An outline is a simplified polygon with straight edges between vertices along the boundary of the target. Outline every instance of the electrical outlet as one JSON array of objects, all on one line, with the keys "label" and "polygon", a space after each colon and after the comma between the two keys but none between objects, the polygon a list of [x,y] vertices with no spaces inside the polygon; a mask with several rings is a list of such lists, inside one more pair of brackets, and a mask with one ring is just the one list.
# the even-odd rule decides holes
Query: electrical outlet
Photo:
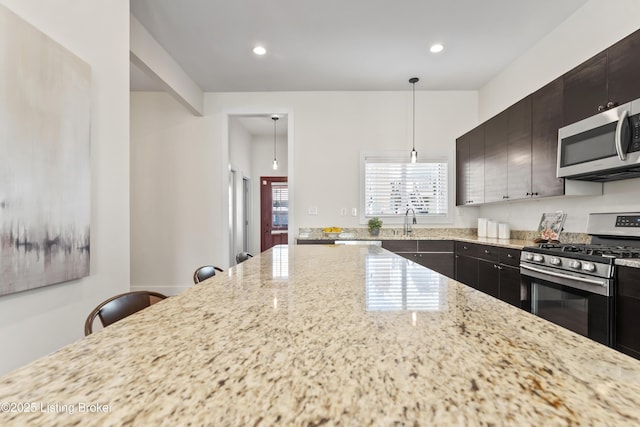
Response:
[{"label": "electrical outlet", "polygon": [[352,208],[351,215],[355,217],[356,215],[357,217],[357,208],[353,207],[355,208]]},{"label": "electrical outlet", "polygon": [[318,214],[318,208],[316,207],[309,207],[308,210],[308,215],[317,216]]}]

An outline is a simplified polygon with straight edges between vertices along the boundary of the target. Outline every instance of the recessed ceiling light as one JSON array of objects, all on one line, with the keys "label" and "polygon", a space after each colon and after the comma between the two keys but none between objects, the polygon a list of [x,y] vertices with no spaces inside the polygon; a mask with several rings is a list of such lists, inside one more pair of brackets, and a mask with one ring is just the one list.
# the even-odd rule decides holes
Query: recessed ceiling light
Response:
[{"label": "recessed ceiling light", "polygon": [[253,52],[257,55],[263,55],[266,53],[266,49],[264,47],[260,46],[256,46],[253,50]]},{"label": "recessed ceiling light", "polygon": [[433,44],[430,48],[430,52],[434,53],[438,53],[442,51],[444,48],[444,46],[442,44],[438,43],[437,44]]}]

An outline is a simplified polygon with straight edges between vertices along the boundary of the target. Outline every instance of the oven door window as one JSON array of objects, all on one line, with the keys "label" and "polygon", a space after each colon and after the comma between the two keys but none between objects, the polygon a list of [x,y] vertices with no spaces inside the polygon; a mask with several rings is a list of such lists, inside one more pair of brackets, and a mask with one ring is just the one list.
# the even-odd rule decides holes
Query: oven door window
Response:
[{"label": "oven door window", "polygon": [[531,285],[531,310],[533,314],[546,319],[558,325],[606,345],[611,344],[610,298],[570,287],[552,283],[538,279],[533,279]]}]

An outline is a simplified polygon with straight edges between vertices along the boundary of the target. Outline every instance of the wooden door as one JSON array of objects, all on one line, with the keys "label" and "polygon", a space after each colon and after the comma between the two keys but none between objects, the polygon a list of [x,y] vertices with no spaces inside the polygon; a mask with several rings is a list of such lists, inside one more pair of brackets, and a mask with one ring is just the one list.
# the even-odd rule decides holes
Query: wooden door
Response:
[{"label": "wooden door", "polygon": [[287,177],[261,177],[261,252],[279,244],[287,244],[288,240],[288,184]]}]

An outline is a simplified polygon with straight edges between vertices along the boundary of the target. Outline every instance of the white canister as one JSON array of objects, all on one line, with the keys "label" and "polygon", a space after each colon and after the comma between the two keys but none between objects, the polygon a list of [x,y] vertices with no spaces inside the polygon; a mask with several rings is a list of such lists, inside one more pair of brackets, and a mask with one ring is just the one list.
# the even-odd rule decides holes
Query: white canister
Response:
[{"label": "white canister", "polygon": [[478,224],[477,233],[478,237],[486,237],[487,235],[487,225],[488,219],[484,218],[478,218]]},{"label": "white canister", "polygon": [[495,221],[489,220],[487,223],[487,237],[492,238],[497,238],[498,236],[498,223]]},{"label": "white canister", "polygon": [[501,239],[510,239],[510,227],[508,223],[499,223],[498,226],[498,238]]}]

